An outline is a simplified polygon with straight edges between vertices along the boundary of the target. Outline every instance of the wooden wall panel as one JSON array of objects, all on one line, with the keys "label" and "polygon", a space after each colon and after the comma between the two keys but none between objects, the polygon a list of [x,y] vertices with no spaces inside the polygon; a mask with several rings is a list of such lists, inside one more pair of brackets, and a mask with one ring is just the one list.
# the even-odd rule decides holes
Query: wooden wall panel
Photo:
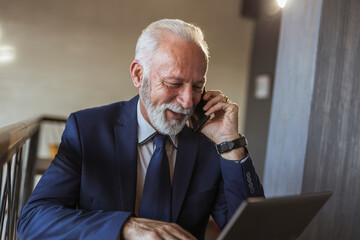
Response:
[{"label": "wooden wall panel", "polygon": [[303,192],[330,190],[335,193],[317,217],[303,234],[302,239],[360,239],[360,136],[360,6],[360,1],[356,0],[337,1],[333,0],[324,0],[319,38],[319,46],[317,56],[316,71],[313,100],[311,110],[305,166],[303,180]]},{"label": "wooden wall panel", "polygon": [[360,239],[360,167],[360,4],[359,0],[306,0],[289,2],[289,8],[285,9],[282,19],[272,110],[264,178],[265,191],[267,196],[324,191],[330,190],[334,193],[328,202],[306,229],[300,239],[336,239],[346,240]]},{"label": "wooden wall panel", "polygon": [[284,10],[282,16],[275,82],[273,93],[273,97],[271,113],[269,135],[267,145],[264,179],[264,185],[265,193],[267,197],[300,193],[302,189],[302,181],[305,157],[307,136],[315,73],[316,54],[317,50],[321,11],[321,0],[304,0],[302,1],[289,1],[288,5]]}]

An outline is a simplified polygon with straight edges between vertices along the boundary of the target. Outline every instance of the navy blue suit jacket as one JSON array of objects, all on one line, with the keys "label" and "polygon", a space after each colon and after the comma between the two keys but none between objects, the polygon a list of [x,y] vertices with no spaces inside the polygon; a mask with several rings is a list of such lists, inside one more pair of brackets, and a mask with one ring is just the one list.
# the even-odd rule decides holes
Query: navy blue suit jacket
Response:
[{"label": "navy blue suit jacket", "polygon": [[[124,223],[128,217],[134,214],[137,176],[137,113],[136,109],[138,96],[127,102],[121,102],[101,107],[84,110],[71,114],[68,119],[57,155],[37,186],[28,202],[24,208],[18,224],[18,233],[21,239],[116,239]],[[225,225],[241,202],[251,196],[263,196],[263,190],[250,159],[241,164],[226,160],[221,158],[210,140],[200,133],[195,133],[186,126],[179,135],[178,147],[172,187],[172,221],[177,223],[198,238],[203,239],[210,213],[221,228]]]}]

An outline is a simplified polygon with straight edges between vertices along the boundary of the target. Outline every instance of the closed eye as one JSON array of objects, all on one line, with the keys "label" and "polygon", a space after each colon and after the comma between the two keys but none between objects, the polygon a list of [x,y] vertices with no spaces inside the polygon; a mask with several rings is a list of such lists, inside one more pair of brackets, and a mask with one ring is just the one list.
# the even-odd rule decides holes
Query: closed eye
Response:
[{"label": "closed eye", "polygon": [[164,86],[165,85],[166,87],[173,88],[178,88],[182,86],[183,85],[183,81],[181,81],[174,79],[175,80],[171,79],[166,79],[160,78]]},{"label": "closed eye", "polygon": [[164,83],[167,87],[174,88],[178,88],[182,86],[184,84],[180,83],[177,83],[164,81]]},{"label": "closed eye", "polygon": [[193,86],[193,89],[197,92],[202,92],[203,90],[203,86],[195,86],[197,85]]}]

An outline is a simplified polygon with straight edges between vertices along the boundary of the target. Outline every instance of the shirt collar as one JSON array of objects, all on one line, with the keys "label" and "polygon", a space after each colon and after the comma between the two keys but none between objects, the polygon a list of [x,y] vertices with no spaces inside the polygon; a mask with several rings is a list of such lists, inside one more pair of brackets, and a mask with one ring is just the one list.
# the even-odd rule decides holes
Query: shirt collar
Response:
[{"label": "shirt collar", "polygon": [[[138,133],[138,144],[141,145],[145,144],[148,141],[155,135],[156,135],[157,131],[151,126],[151,124],[146,121],[141,112],[140,107],[140,100],[138,100],[137,107],[137,113]],[[169,139],[171,139],[171,142],[173,146],[177,149],[177,139],[178,141],[177,135],[169,135]]]}]

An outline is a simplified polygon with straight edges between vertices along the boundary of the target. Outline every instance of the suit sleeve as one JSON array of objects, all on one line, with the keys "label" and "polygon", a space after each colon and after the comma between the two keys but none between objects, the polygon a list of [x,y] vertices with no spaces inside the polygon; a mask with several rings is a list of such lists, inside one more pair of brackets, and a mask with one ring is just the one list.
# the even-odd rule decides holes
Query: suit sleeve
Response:
[{"label": "suit sleeve", "polygon": [[222,180],[219,186],[216,202],[213,210],[212,215],[215,220],[221,229],[225,226],[242,202],[243,201],[250,197],[264,197],[264,192],[258,176],[253,165],[250,155],[248,155],[246,159],[240,162],[236,162],[220,158],[220,162],[222,174]]},{"label": "suit sleeve", "polygon": [[20,218],[18,222],[17,229],[20,239],[116,239],[124,223],[132,213],[128,212],[117,211],[87,210],[78,208],[78,202],[80,190],[82,154],[78,128],[75,116],[71,114],[68,119],[59,149],[58,153],[49,168],[39,182],[32,195],[23,210]]}]

